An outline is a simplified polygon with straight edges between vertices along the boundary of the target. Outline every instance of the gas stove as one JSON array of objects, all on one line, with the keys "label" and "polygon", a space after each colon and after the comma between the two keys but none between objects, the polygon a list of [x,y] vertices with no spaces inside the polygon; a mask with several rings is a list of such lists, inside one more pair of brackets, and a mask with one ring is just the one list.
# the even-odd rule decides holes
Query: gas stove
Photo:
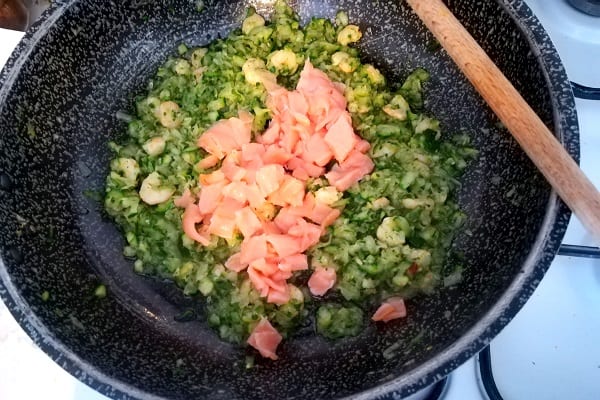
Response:
[{"label": "gas stove", "polygon": [[[553,399],[596,400],[600,395],[600,347],[597,340],[600,329],[600,253],[576,217],[572,217],[561,250],[531,298],[509,325],[492,341],[489,347],[457,369],[443,381],[412,396],[410,400],[433,399],[442,400],[549,400]],[[581,166],[596,186],[600,188],[600,88],[600,67],[600,18],[587,15],[573,8],[569,3],[594,3],[598,0],[525,0],[545,27],[558,50],[570,79],[573,83],[580,128]],[[108,400],[104,397],[68,374],[36,347],[12,317],[4,305],[0,301],[0,399],[13,400],[44,398],[74,400]],[[0,29],[0,68],[23,33]],[[399,400],[398,396],[391,394],[381,400]]]}]

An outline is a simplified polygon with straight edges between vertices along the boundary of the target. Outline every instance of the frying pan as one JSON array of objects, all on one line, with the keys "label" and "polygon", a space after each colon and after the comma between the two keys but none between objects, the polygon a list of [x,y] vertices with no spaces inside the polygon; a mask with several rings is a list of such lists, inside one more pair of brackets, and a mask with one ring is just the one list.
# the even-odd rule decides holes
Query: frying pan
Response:
[{"label": "frying pan", "polygon": [[[391,82],[399,83],[414,67],[426,67],[433,77],[426,87],[426,109],[441,120],[445,133],[468,132],[480,153],[462,180],[458,201],[469,218],[453,244],[456,252],[462,254],[465,269],[461,283],[408,301],[409,317],[383,326],[370,325],[358,336],[333,343],[315,335],[310,326],[280,346],[278,362],[259,360],[253,369],[244,369],[244,349],[221,341],[203,322],[201,301],[183,296],[172,284],[134,274],[131,261],[122,256],[123,236],[103,213],[101,198],[110,155],[107,142],[125,133],[126,125],[118,116],[133,109],[133,99],[181,41],[193,46],[206,44],[240,25],[248,5],[269,16],[273,0],[204,0],[202,12],[196,0],[133,1],[75,1],[57,2],[24,37],[0,77],[0,296],[35,342],[74,376],[108,396],[121,399],[278,399],[375,398],[393,391],[397,397],[408,395],[444,377],[488,343],[517,313],[542,278],[562,239],[570,213],[443,51],[432,46],[432,37],[402,0],[298,0],[290,2],[305,23],[312,16],[333,17],[338,10],[346,10],[365,33],[359,46],[365,59],[382,69]],[[573,97],[561,62],[540,24],[521,0],[448,0],[448,5],[524,96],[574,158],[578,159],[578,129]],[[94,297],[94,289],[102,282],[108,289],[107,298]]]}]

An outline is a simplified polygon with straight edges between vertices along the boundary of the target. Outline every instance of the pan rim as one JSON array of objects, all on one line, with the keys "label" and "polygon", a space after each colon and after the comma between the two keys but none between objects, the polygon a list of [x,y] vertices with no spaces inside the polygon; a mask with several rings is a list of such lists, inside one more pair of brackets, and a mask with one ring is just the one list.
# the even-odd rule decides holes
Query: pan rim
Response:
[{"label": "pan rim", "polygon": [[[359,399],[370,399],[394,392],[402,396],[409,395],[441,379],[473,356],[492,340],[526,302],[548,269],[565,233],[571,213],[555,192],[551,190],[540,230],[519,275],[513,281],[504,294],[470,330],[433,358],[399,377],[346,398]],[[579,162],[579,133],[574,99],[564,66],[548,35],[537,18],[523,0],[495,0],[511,18],[528,42],[544,74],[544,82],[551,95],[553,111],[554,132],[572,157]],[[101,372],[68,349],[36,316],[12,283],[3,260],[0,257],[0,297],[20,325],[36,344],[54,361],[73,376],[100,393],[112,398],[137,399],[167,399],[144,391]],[[46,33],[78,0],[63,2],[55,2],[29,30],[18,45],[0,74],[0,104],[4,101],[22,65]]]},{"label": "pan rim", "polygon": [[[516,315],[530,297],[544,276],[559,248],[571,216],[571,212],[553,189],[549,196],[542,225],[530,252],[521,269],[521,274],[515,278],[503,295],[473,327],[451,345],[426,362],[402,376],[356,395],[346,397],[343,399],[365,400],[379,397],[393,392],[405,397],[431,385],[440,380],[475,355],[491,342],[495,337]],[[511,18],[526,39],[542,70],[545,84],[550,92],[553,111],[554,134],[578,164],[580,156],[579,132],[575,102],[570,83],[559,55],[545,29],[529,7],[523,0],[495,0]],[[559,96],[553,96],[561,93],[566,96],[559,101]],[[560,112],[567,109],[568,113]]]}]

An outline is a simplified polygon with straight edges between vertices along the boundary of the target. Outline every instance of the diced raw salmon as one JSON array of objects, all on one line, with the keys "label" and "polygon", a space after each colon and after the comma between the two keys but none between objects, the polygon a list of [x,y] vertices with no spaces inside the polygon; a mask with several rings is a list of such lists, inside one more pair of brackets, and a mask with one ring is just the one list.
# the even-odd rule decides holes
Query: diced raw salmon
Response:
[{"label": "diced raw salmon", "polygon": [[317,178],[321,176],[325,173],[325,168],[323,167],[318,166],[312,163],[306,162],[301,166],[306,170],[306,171],[310,177]]},{"label": "diced raw salmon", "polygon": [[368,141],[361,139],[360,141],[359,139],[354,148],[358,151],[362,153],[366,153],[371,147],[370,143]]},{"label": "diced raw salmon", "polygon": [[225,263],[225,267],[231,270],[239,273],[248,267],[248,264],[245,264],[241,263],[241,258],[240,253],[236,253],[231,256],[228,259]]},{"label": "diced raw salmon", "polygon": [[304,217],[308,218],[312,214],[315,204],[313,193],[307,193],[301,206],[288,206],[281,208],[274,220],[275,223],[281,231],[288,232],[294,226],[300,223],[299,219]]},{"label": "diced raw salmon", "polygon": [[246,184],[245,191],[245,196],[247,200],[251,207],[255,208],[259,208],[266,202],[260,191],[256,182],[251,184]]},{"label": "diced raw salmon", "polygon": [[201,187],[198,206],[199,210],[202,214],[209,214],[213,212],[217,207],[219,203],[223,197],[222,191],[225,186],[225,182],[221,182]]},{"label": "diced raw salmon", "polygon": [[278,264],[274,262],[269,262],[266,258],[262,258],[252,261],[248,266],[261,273],[266,276],[269,276],[273,274],[278,271]]},{"label": "diced raw salmon", "polygon": [[213,214],[221,214],[229,218],[235,218],[236,211],[241,210],[245,205],[245,201],[239,201],[235,199],[228,197],[224,196],[218,204],[217,208],[213,212]]},{"label": "diced raw salmon", "polygon": [[295,225],[289,229],[288,234],[299,239],[300,239],[299,245],[300,249],[299,252],[303,252],[312,246],[318,243],[323,232],[322,228],[319,226],[308,222],[301,218],[299,218],[296,225]]},{"label": "diced raw salmon", "polygon": [[238,116],[239,120],[243,122],[245,126],[246,129],[251,128],[253,123],[254,117],[251,113],[245,110],[242,110],[238,111]]},{"label": "diced raw salmon", "polygon": [[235,200],[241,204],[245,204],[248,199],[248,185],[244,182],[237,181],[233,181],[222,188],[222,196]]},{"label": "diced raw salmon", "polygon": [[331,184],[335,186],[337,190],[341,191],[345,191],[356,183],[360,181],[364,176],[360,171],[356,169],[352,169],[345,171],[335,165],[330,172],[325,175],[329,182]]},{"label": "diced raw salmon", "polygon": [[293,207],[292,211],[304,217],[308,217],[312,213],[314,208],[316,204],[316,200],[314,194],[309,192],[307,192],[300,207]]},{"label": "diced raw salmon", "polygon": [[220,159],[233,150],[240,150],[243,144],[250,143],[251,137],[252,118],[249,113],[241,112],[240,114],[241,118],[233,117],[225,120],[221,120],[217,122],[202,134],[198,140],[198,146]]},{"label": "diced raw salmon", "polygon": [[336,122],[332,124],[324,138],[325,141],[333,153],[338,162],[342,163],[354,148],[358,141],[358,138],[354,132],[351,122],[350,117],[346,112],[338,118]]},{"label": "diced raw salmon", "polygon": [[205,246],[210,245],[210,234],[199,233],[195,225],[203,221],[203,216],[198,208],[196,204],[189,204],[186,208],[183,214],[182,219],[182,224],[184,232],[187,236],[193,240],[198,242]]},{"label": "diced raw salmon", "polygon": [[[344,83],[340,82],[333,82],[333,85],[337,90],[340,94],[344,94],[346,89],[346,85]],[[339,105],[340,107],[345,108],[345,104],[343,103],[340,103]],[[342,105],[340,104],[344,104],[344,105]]]},{"label": "diced raw salmon", "polygon": [[273,115],[273,119],[279,119],[286,114],[285,113],[289,107],[289,103],[288,96],[289,91],[282,87],[280,87],[276,90],[270,91],[267,98],[266,105],[271,111]]},{"label": "diced raw salmon", "polygon": [[262,228],[262,223],[255,214],[250,207],[245,207],[235,212],[235,218],[236,224],[243,236],[247,238],[253,235]]},{"label": "diced raw salmon", "polygon": [[314,222],[323,226],[326,221],[328,226],[330,224],[340,215],[340,211],[329,206],[321,203],[316,203],[311,212],[307,217]]},{"label": "diced raw salmon", "polygon": [[233,151],[227,155],[224,159],[222,164],[220,170],[227,179],[231,181],[240,181],[244,179],[247,174],[247,169],[240,167],[241,159],[241,154],[237,151]]},{"label": "diced raw salmon", "polygon": [[309,192],[305,195],[301,205],[297,206],[293,206],[283,207],[278,215],[275,220],[276,224],[278,222],[277,219],[281,216],[280,222],[287,226],[286,232],[292,226],[296,224],[298,218],[303,217],[309,218],[312,213],[315,206],[315,199],[313,194]]},{"label": "diced raw salmon", "polygon": [[265,235],[256,235],[251,237],[244,240],[241,245],[240,256],[240,262],[244,264],[249,264],[253,261],[262,258],[266,258],[268,255],[268,251],[266,237]]},{"label": "diced raw salmon", "polygon": [[276,350],[279,344],[282,340],[282,336],[278,332],[269,322],[267,319],[263,318],[255,327],[247,341],[247,343],[256,349],[262,356],[273,360],[277,360]]},{"label": "diced raw salmon", "polygon": [[177,207],[186,209],[187,207],[195,202],[195,198],[189,188],[186,188],[181,196],[176,198],[174,201],[174,205]]},{"label": "diced raw salmon", "polygon": [[283,232],[277,225],[274,221],[262,221],[262,224],[261,229],[264,234],[282,234]]},{"label": "diced raw salmon", "polygon": [[269,125],[269,126],[265,132],[257,138],[257,141],[262,144],[268,145],[276,143],[280,137],[280,125],[276,120],[272,120]]},{"label": "diced raw salmon", "polygon": [[220,159],[216,156],[211,154],[209,155],[198,162],[198,167],[202,169],[207,169],[213,167],[218,164],[219,160]]},{"label": "diced raw salmon", "polygon": [[200,174],[199,177],[199,181],[201,185],[206,186],[204,185],[208,185],[225,182],[227,178],[221,170],[217,170],[209,174]]},{"label": "diced raw salmon", "polygon": [[288,303],[290,299],[290,291],[286,284],[286,290],[282,291],[274,290],[275,289],[270,289],[267,297],[267,302],[280,305]]},{"label": "diced raw salmon", "polygon": [[270,234],[266,236],[267,242],[271,244],[277,254],[281,257],[285,257],[299,253],[304,250],[300,250],[301,244],[300,240],[296,237],[291,236],[286,234]]},{"label": "diced raw salmon", "polygon": [[357,168],[361,170],[365,175],[372,171],[373,163],[369,156],[356,150],[352,150],[344,161],[339,165],[344,169]]},{"label": "diced raw salmon", "polygon": [[319,132],[324,128],[328,127],[338,119],[340,115],[344,113],[344,110],[333,106],[328,94],[323,95],[313,96],[312,95],[310,105],[309,116],[314,125],[315,131]]},{"label": "diced raw salmon", "polygon": [[264,282],[268,285],[270,291],[272,290],[280,292],[285,292],[287,289],[287,284],[284,279],[281,279],[274,274],[273,276],[264,276],[263,278]]},{"label": "diced raw salmon", "polygon": [[231,150],[235,149],[237,145],[235,139],[229,133],[229,128],[226,120],[223,120],[214,125],[201,135],[198,141],[198,146],[202,148],[212,155],[216,157],[220,160]]},{"label": "diced raw salmon", "polygon": [[301,167],[294,168],[292,175],[293,177],[302,181],[307,181],[310,177],[308,173],[305,169]]},{"label": "diced raw salmon", "polygon": [[251,281],[256,289],[259,293],[261,297],[267,297],[270,290],[273,290],[283,292],[287,289],[287,283],[283,280],[276,280],[271,277],[266,275],[258,269],[254,268],[252,264],[250,264],[247,270],[250,281]]},{"label": "diced raw salmon", "polygon": [[298,170],[303,170],[310,177],[317,177],[321,176],[325,172],[324,168],[302,159],[298,157],[292,157],[286,165],[288,169],[293,171]]},{"label": "diced raw salmon", "polygon": [[[296,121],[292,121],[290,128],[292,130],[295,132],[299,139],[294,148],[294,153],[305,146],[299,146],[300,142],[305,143],[309,140],[314,133],[314,130],[311,125],[303,125],[297,123]],[[310,120],[309,123],[310,124]]]},{"label": "diced raw salmon", "polygon": [[387,322],[394,319],[406,317],[407,313],[406,307],[403,299],[399,297],[392,297],[383,302],[373,315],[372,320],[376,321],[380,321]]},{"label": "diced raw salmon", "polygon": [[305,150],[303,153],[301,158],[310,163],[316,164],[317,166],[322,167],[328,164],[331,160],[335,152],[332,152],[331,145],[328,144],[325,139],[318,134],[313,134],[310,138],[305,144]]},{"label": "diced raw salmon", "polygon": [[295,214],[291,211],[290,207],[284,207],[280,209],[280,210],[276,217],[275,216],[274,222],[279,229],[283,232],[288,232],[291,227],[297,223],[297,218],[302,218]]},{"label": "diced raw salmon", "polygon": [[284,178],[286,174],[283,166],[276,164],[271,164],[262,167],[256,171],[255,180],[263,196],[266,197],[279,189]]},{"label": "diced raw salmon", "polygon": [[290,271],[284,271],[280,269],[273,274],[272,273],[271,278],[277,281],[287,281],[287,279],[290,279],[293,275],[294,274]]},{"label": "diced raw salmon", "polygon": [[266,150],[265,145],[258,143],[249,143],[242,146],[241,155],[241,161],[246,162],[251,161],[257,159],[264,159],[265,152]]},{"label": "diced raw salmon", "polygon": [[[330,207],[331,202],[316,202],[314,194],[306,192],[306,181],[312,177],[317,178],[326,173],[325,168],[334,158],[339,162],[325,175],[338,190],[343,190],[356,182],[373,169],[373,163],[364,153],[371,147],[354,133],[350,116],[347,111],[343,84],[333,83],[325,73],[315,68],[307,61],[295,91],[289,91],[272,81],[267,82],[267,101],[272,117],[269,128],[251,144],[252,115],[241,110],[238,117],[217,122],[198,139],[198,145],[210,153],[198,166],[204,168],[215,166],[222,160],[220,168],[212,173],[199,175],[201,189],[197,206],[189,203],[194,197],[183,196],[175,202],[187,207],[184,213],[184,231],[195,240],[210,244],[210,233],[231,240],[239,231],[243,236],[240,251],[229,258],[225,264],[226,268],[238,272],[246,269],[250,280],[257,291],[271,303],[284,304],[289,301],[292,292],[286,281],[297,271],[309,269],[305,250],[318,243],[325,229],[339,217],[340,210]],[[335,284],[335,270],[320,267],[311,276],[309,286],[315,294],[322,295]],[[259,332],[255,329],[250,340],[260,347]],[[202,223],[200,233],[195,227]]]},{"label": "diced raw salmon", "polygon": [[265,164],[262,158],[256,157],[257,158],[245,159],[241,161],[241,166],[246,169],[246,174],[247,176],[245,180],[249,182],[254,182],[254,176],[255,172]]},{"label": "diced raw salmon", "polygon": [[236,221],[235,216],[231,214],[220,213],[218,214],[213,214],[210,219],[210,223],[208,228],[208,232],[214,235],[221,237],[225,239],[232,239],[235,235],[237,231]]},{"label": "diced raw salmon", "polygon": [[374,167],[373,161],[366,155],[353,149],[344,162],[340,164],[337,164],[324,176],[328,179],[329,183],[336,187],[337,190],[342,191],[346,190],[354,184],[361,180],[366,175],[372,171]]},{"label": "diced raw salmon", "polygon": [[308,115],[315,125],[315,130],[317,131],[335,121],[342,112],[345,112],[346,104],[346,100],[343,94],[338,87],[331,82],[325,73],[313,67],[308,59],[301,74],[297,87],[297,90],[304,94],[308,101],[309,105]]},{"label": "diced raw salmon", "polygon": [[306,116],[309,108],[309,105],[304,95],[299,91],[289,91],[287,97],[289,112],[291,116],[295,118],[297,122],[310,124],[310,122]]},{"label": "diced raw salmon", "polygon": [[266,151],[263,157],[264,164],[276,164],[285,165],[292,155],[284,149],[278,145],[269,145],[266,147]]},{"label": "diced raw salmon", "polygon": [[268,294],[270,289],[264,278],[264,275],[259,271],[253,268],[248,267],[247,272],[250,280],[254,287],[259,293],[260,297],[266,297]]},{"label": "diced raw salmon", "polygon": [[320,223],[323,230],[334,223],[340,215],[341,211],[337,209],[332,209],[331,211]]},{"label": "diced raw salmon", "polygon": [[284,149],[289,153],[293,153],[294,150],[300,138],[298,130],[290,129],[292,128],[286,129],[284,127],[278,143]]},{"label": "diced raw salmon", "polygon": [[305,193],[305,186],[303,182],[291,176],[286,174],[283,178],[279,187],[275,192],[271,193],[267,199],[269,202],[282,207],[289,205],[296,206],[301,205],[303,201]]},{"label": "diced raw salmon", "polygon": [[308,262],[306,254],[298,253],[300,254],[296,254],[281,258],[279,262],[278,267],[281,271],[299,271],[308,269]]},{"label": "diced raw salmon", "polygon": [[335,285],[336,281],[336,271],[332,268],[327,268],[319,266],[315,270],[312,274],[308,281],[308,285],[310,290],[312,294],[318,296],[322,296],[330,289]]},{"label": "diced raw salmon", "polygon": [[309,95],[333,87],[332,83],[328,76],[321,70],[315,68],[307,58],[299,80],[296,89]]}]

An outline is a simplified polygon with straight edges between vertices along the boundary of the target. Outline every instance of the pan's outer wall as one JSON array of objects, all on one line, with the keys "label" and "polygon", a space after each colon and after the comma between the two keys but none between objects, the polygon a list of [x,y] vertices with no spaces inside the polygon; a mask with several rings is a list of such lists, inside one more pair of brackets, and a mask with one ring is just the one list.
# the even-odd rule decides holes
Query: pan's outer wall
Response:
[{"label": "pan's outer wall", "polygon": [[[125,132],[125,125],[115,117],[117,110],[132,111],[132,100],[180,41],[202,46],[241,23],[248,3],[267,13],[264,1],[205,1],[206,10],[199,14],[192,0],[99,2],[81,0],[57,4],[28,32],[0,76],[0,295],[27,332],[55,361],[84,382],[108,396],[121,399],[195,399],[370,398],[395,390],[403,397],[443,377],[483,347],[520,309],[541,279],[561,241],[570,214],[443,52],[426,50],[431,38],[403,2],[390,0],[291,1],[305,21],[312,15],[331,17],[344,8],[366,33],[361,45],[366,59],[384,70],[391,81],[397,82],[416,66],[425,66],[434,76],[427,86],[427,109],[440,119],[447,132],[468,131],[481,154],[465,176],[459,199],[468,216],[467,226],[456,241],[456,249],[464,253],[466,270],[462,284],[409,302],[409,318],[382,326],[371,326],[359,336],[334,344],[309,334],[296,337],[282,344],[278,363],[259,361],[253,370],[243,370],[243,351],[222,342],[200,322],[175,323],[172,318],[191,303],[170,286],[137,277],[121,254],[122,238],[112,223],[103,217],[100,203],[83,192],[102,190],[109,157],[106,142]],[[504,71],[577,160],[579,147],[576,115],[572,93],[556,51],[536,19],[521,0],[453,1],[448,4]],[[108,285],[109,297],[98,300],[92,293],[100,281]],[[46,302],[40,296],[45,290],[51,295]]]}]

